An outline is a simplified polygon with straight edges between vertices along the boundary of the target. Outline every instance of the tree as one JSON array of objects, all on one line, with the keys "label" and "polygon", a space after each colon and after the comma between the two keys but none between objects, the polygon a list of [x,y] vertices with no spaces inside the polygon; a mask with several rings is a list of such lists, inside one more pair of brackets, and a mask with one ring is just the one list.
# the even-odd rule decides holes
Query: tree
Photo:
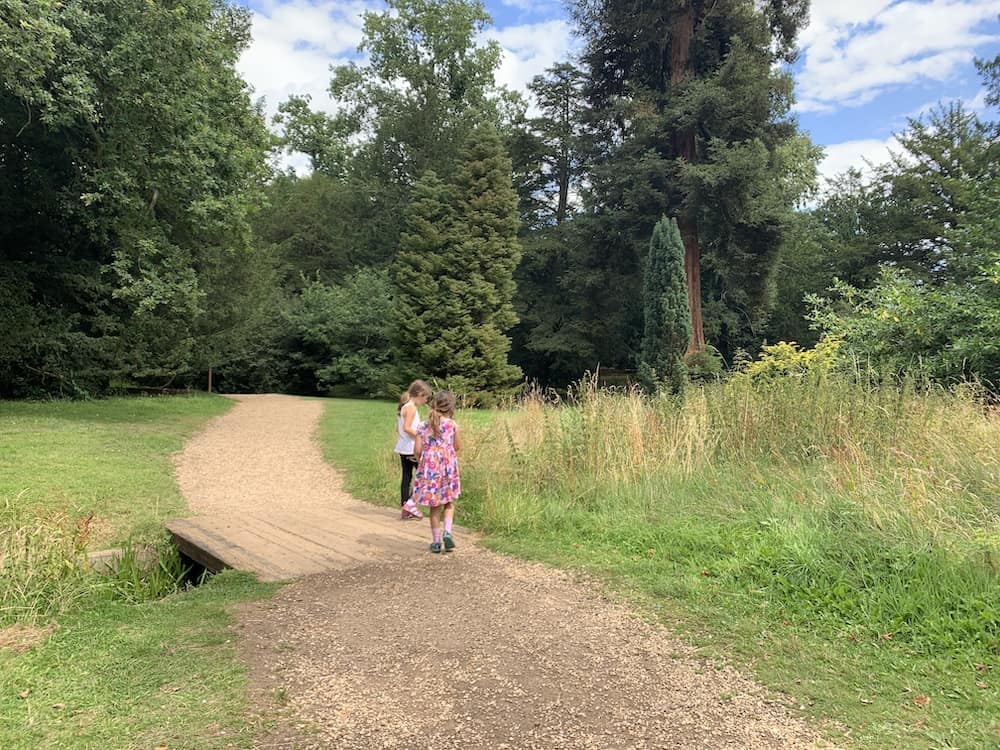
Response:
[{"label": "tree", "polygon": [[982,122],[978,116],[957,102],[933,109],[925,118],[911,119],[906,130],[896,136],[902,149],[877,170],[871,191],[875,215],[867,239],[870,263],[903,268],[928,281],[941,281],[973,273],[949,239],[971,216],[971,198],[976,184],[993,176],[1000,155],[995,124]]},{"label": "tree", "polygon": [[344,185],[346,195],[356,198],[347,245],[339,251],[368,266],[389,263],[399,242],[403,212],[416,181],[429,169],[448,181],[452,176],[460,146],[477,121],[487,120],[497,124],[511,120],[522,108],[517,97],[495,85],[494,74],[500,62],[500,47],[496,41],[480,41],[490,19],[480,0],[389,0],[385,12],[364,12],[363,37],[358,51],[368,53],[364,64],[352,62],[334,68],[329,90],[339,108],[336,116],[310,110],[306,97],[292,97],[282,105],[279,117],[284,129],[286,147],[309,154],[313,167]]},{"label": "tree", "polygon": [[477,390],[501,392],[520,378],[520,369],[507,363],[510,343],[507,333],[518,322],[512,303],[516,288],[513,275],[521,257],[521,247],[518,240],[517,194],[512,188],[510,159],[505,155],[499,132],[488,122],[471,132],[460,153],[460,161],[454,180],[457,205],[456,226],[459,241],[458,248],[459,267],[467,283],[464,311],[470,316],[473,328],[472,343],[476,361],[474,367],[455,370],[450,374],[460,376]]},{"label": "tree", "polygon": [[539,179],[536,188],[540,211],[539,221],[560,224],[568,218],[571,210],[570,195],[572,190],[578,188],[583,173],[584,149],[584,100],[582,90],[585,76],[576,66],[568,63],[560,63],[547,70],[545,76],[536,76],[528,86],[541,115],[528,121],[528,127],[537,137],[536,172]]},{"label": "tree", "polygon": [[265,189],[265,204],[254,219],[254,230],[260,244],[270,249],[280,266],[282,286],[290,292],[300,290],[304,284],[317,279],[327,284],[337,283],[354,270],[367,266],[384,266],[392,256],[394,248],[389,237],[384,234],[386,227],[378,222],[366,193],[350,181],[331,177],[320,170],[304,177],[285,174],[278,175]]},{"label": "tree", "polygon": [[393,364],[389,341],[392,284],[386,271],[373,269],[362,269],[350,275],[339,284],[327,285],[317,281],[308,284],[292,302],[285,315],[290,339],[286,344],[293,371],[292,376],[303,392],[327,392],[332,389],[345,393],[372,397],[388,394],[387,384],[391,379]]},{"label": "tree", "polygon": [[563,385],[580,377],[592,357],[589,353],[593,332],[580,330],[573,302],[577,297],[577,291],[563,288],[562,283],[569,259],[566,245],[572,231],[569,225],[578,207],[575,199],[585,174],[585,160],[587,152],[582,71],[572,64],[562,63],[547,70],[545,75],[536,77],[529,85],[539,116],[518,122],[508,140],[514,166],[514,181],[520,201],[522,260],[515,272],[517,287],[515,305],[520,322],[512,331],[512,360],[518,363],[529,377]]},{"label": "tree", "polygon": [[[870,265],[878,270],[878,277],[865,289],[838,280],[832,300],[812,295],[813,320],[825,333],[840,337],[853,355],[894,372],[917,372],[946,382],[975,377],[996,392],[1000,387],[1000,180],[1000,148],[997,144],[997,123],[985,123],[956,103],[933,111],[926,122],[916,119],[899,139],[905,150],[878,170],[871,203],[876,207],[874,226],[864,233]],[[997,68],[979,61],[989,92],[996,86]]]},{"label": "tree", "polygon": [[[234,65],[249,40],[250,18],[247,10],[210,0],[180,0],[152,5],[131,0],[109,6],[99,0],[33,1],[5,4],[0,29],[0,238],[5,255],[0,283],[7,289],[18,288],[15,305],[0,339],[21,341],[17,347],[4,347],[0,369],[0,391],[8,395],[51,392],[84,393],[137,382],[164,384],[193,376],[197,368],[223,351],[223,337],[238,340],[255,315],[257,281],[239,271],[252,266],[267,274],[268,260],[253,250],[249,221],[267,173],[265,154],[271,140]],[[241,298],[245,313],[234,316],[233,300]]]},{"label": "tree", "polygon": [[654,226],[644,277],[644,298],[645,321],[640,364],[640,376],[650,390],[656,390],[662,385],[667,385],[676,392],[682,388],[685,375],[683,356],[691,338],[691,319],[688,302],[684,263],[684,246],[676,220],[664,217]]},{"label": "tree", "polygon": [[512,303],[514,291],[513,271],[519,259],[517,197],[511,185],[510,161],[504,153],[499,135],[492,126],[485,124],[471,133],[461,151],[454,184],[448,187],[431,171],[418,180],[407,215],[398,255],[393,268],[395,341],[402,365],[425,377],[439,379],[472,399],[485,402],[510,387],[520,376],[520,371],[506,361],[511,342],[505,333],[517,322]]},{"label": "tree", "polygon": [[491,19],[479,0],[388,0],[388,11],[364,13],[364,38],[358,50],[369,54],[365,67],[352,62],[335,68],[329,92],[344,108],[335,118],[344,134],[363,137],[362,157],[390,180],[411,184],[430,168],[447,176],[461,145],[477,120],[484,117],[498,123],[502,107],[499,90],[494,84],[494,73],[500,62],[500,47],[496,41],[477,43]]},{"label": "tree", "polygon": [[397,382],[403,383],[413,378],[415,372],[427,377],[445,375],[449,363],[436,346],[448,324],[463,317],[459,296],[451,294],[455,267],[455,216],[452,193],[433,171],[428,171],[415,184],[412,197],[406,212],[399,248],[391,270],[393,294],[391,338],[400,371]]},{"label": "tree", "polygon": [[[722,0],[713,3],[685,0],[641,5],[621,0],[583,0],[575,14],[587,43],[582,57],[588,69],[587,96],[594,113],[593,127],[599,140],[589,202],[605,227],[603,238],[624,237],[627,244],[615,252],[639,253],[653,223],[663,214],[676,215],[685,248],[685,264],[692,321],[691,350],[704,346],[703,288],[716,305],[727,307],[753,329],[764,320],[770,300],[770,274],[790,208],[779,148],[796,134],[796,125],[787,116],[791,101],[792,79],[777,64],[794,58],[793,41],[807,14],[808,0],[753,2],[749,0]],[[715,320],[715,338],[724,335],[722,319]],[[706,268],[711,277],[701,281]]]},{"label": "tree", "polygon": [[984,80],[986,87],[986,103],[995,107],[1000,107],[1000,54],[999,54],[991,60],[983,59],[976,59],[976,66]]},{"label": "tree", "polygon": [[288,151],[302,153],[309,157],[312,170],[331,178],[340,178],[346,176],[351,152],[346,135],[336,120],[321,112],[310,110],[310,95],[294,95],[278,106],[278,113],[274,118],[275,124],[283,126],[284,132],[280,142]]},{"label": "tree", "polygon": [[[982,223],[981,190],[995,180],[1000,159],[996,123],[984,122],[957,102],[934,109],[923,118],[911,120],[906,130],[897,136],[900,147],[885,164],[873,165],[870,176],[853,169],[830,181],[826,193],[813,209],[795,218],[784,239],[776,272],[777,309],[767,328],[770,340],[793,340],[807,344],[814,342],[818,332],[806,329],[808,306],[803,301],[806,294],[823,295],[836,278],[857,291],[885,284],[888,277],[926,285],[974,284],[980,273],[982,244],[965,241],[969,229]],[[883,276],[884,268],[905,272],[904,276]]]}]

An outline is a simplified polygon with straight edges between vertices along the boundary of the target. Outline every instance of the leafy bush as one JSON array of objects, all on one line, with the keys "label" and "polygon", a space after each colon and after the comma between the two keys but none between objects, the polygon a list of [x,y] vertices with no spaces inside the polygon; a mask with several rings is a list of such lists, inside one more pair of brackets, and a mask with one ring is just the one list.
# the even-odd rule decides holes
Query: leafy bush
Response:
[{"label": "leafy bush", "polygon": [[899,271],[885,269],[875,287],[861,291],[841,282],[834,284],[834,299],[812,298],[813,318],[827,334],[843,340],[847,352],[879,368],[898,373],[920,373],[944,382],[975,378],[997,386],[1000,380],[1000,263],[1000,257],[969,282],[936,285],[921,283]]},{"label": "leafy bush", "polygon": [[935,258],[935,275],[930,279],[894,268],[884,268],[872,289],[860,290],[841,282],[834,283],[832,300],[811,295],[812,321],[826,334],[843,338],[846,351],[881,368],[897,372],[917,372],[944,382],[974,378],[987,383],[995,390],[1000,388],[1000,181],[995,177],[968,184],[968,210],[951,230],[947,245]]},{"label": "leafy bush", "polygon": [[391,287],[387,272],[374,269],[363,269],[346,278],[342,284],[331,287],[316,280],[308,284],[286,314],[291,339],[288,349],[293,368],[298,371],[300,390],[324,391],[340,385],[353,386],[361,396],[385,395],[393,364],[388,338]]},{"label": "leafy bush", "polygon": [[708,382],[716,380],[722,376],[724,363],[721,353],[714,346],[706,345],[693,352],[686,354],[683,361],[686,368],[689,379],[694,382]]},{"label": "leafy bush", "polygon": [[779,342],[773,345],[765,345],[757,361],[745,361],[741,371],[754,378],[795,375],[800,376],[808,373],[827,374],[834,369],[842,343],[841,339],[834,337],[825,337],[811,349],[801,349],[795,342]]}]

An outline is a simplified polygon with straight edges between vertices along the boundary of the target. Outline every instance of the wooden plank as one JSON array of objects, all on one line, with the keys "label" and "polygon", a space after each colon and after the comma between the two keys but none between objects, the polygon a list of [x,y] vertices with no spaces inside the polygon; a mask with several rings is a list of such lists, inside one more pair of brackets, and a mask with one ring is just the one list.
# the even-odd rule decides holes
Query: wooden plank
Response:
[{"label": "wooden plank", "polygon": [[219,524],[217,518],[215,524],[209,519],[178,519],[168,522],[168,529],[177,541],[180,549],[190,557],[214,572],[229,568],[254,572],[263,580],[281,580],[295,577],[295,571],[286,568],[277,561],[263,556],[256,550],[246,546],[237,529],[230,523]]},{"label": "wooden plank", "polygon": [[338,539],[336,547],[323,544],[309,537],[316,531],[304,526],[297,531],[293,528],[287,528],[280,520],[249,517],[238,533],[255,537],[254,549],[263,557],[273,561],[277,565],[292,571],[298,576],[329,569],[345,567],[364,559],[345,552],[342,548],[350,542],[345,538]]},{"label": "wooden plank", "polygon": [[169,521],[167,526],[182,552],[214,572],[227,568],[245,569],[255,573],[263,580],[281,580],[328,570],[350,567],[370,560],[414,554],[423,550],[423,536],[414,529],[402,527],[403,522],[360,523],[356,520],[312,514],[283,514],[247,516],[238,519],[209,516]]},{"label": "wooden plank", "polygon": [[[233,568],[255,572],[261,580],[285,580],[322,571],[348,568],[372,560],[421,554],[426,550],[427,524],[400,521],[393,510],[360,504],[332,509],[330,513],[276,511],[269,513],[241,516],[206,516],[169,520],[166,525],[181,551],[213,572]],[[462,535],[471,541],[471,535]]]}]

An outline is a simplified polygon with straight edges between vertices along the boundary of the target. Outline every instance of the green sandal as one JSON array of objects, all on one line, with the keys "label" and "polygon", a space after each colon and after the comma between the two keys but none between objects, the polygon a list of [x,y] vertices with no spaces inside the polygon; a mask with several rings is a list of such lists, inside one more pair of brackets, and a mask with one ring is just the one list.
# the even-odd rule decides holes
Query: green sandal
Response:
[{"label": "green sandal", "polygon": [[445,552],[452,551],[456,546],[452,536],[450,533],[445,533],[443,537],[443,543]]},{"label": "green sandal", "polygon": [[442,549],[442,544],[439,542],[432,542],[430,545],[430,551],[433,553],[441,553]]}]

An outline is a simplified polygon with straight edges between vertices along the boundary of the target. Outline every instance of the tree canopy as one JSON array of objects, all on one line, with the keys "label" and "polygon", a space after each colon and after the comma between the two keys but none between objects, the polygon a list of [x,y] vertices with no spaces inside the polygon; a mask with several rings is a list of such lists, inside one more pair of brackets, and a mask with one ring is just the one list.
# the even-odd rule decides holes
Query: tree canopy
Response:
[{"label": "tree canopy", "polygon": [[249,40],[249,11],[209,0],[177,0],[165,3],[35,0],[5,3],[0,34],[0,178],[0,247],[4,247],[0,284],[6,304],[0,334],[0,391],[7,395],[102,390],[117,382],[168,383],[229,356],[255,318],[235,309],[262,295],[253,290],[268,283],[268,263],[251,240],[249,220],[268,172],[264,157],[271,140],[234,63]]}]

